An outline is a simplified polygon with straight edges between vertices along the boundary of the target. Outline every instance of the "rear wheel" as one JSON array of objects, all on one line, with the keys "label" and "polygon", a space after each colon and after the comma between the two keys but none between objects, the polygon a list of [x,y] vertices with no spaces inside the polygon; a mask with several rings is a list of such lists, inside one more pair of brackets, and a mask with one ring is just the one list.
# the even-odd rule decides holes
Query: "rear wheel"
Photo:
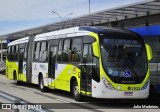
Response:
[{"label": "rear wheel", "polygon": [[44,92],[48,89],[44,86],[44,81],[42,76],[40,76],[39,85],[41,91]]},{"label": "rear wheel", "polygon": [[21,83],[22,82],[18,81],[16,72],[12,73],[15,75],[13,75],[14,77],[14,81],[16,85],[20,85]]},{"label": "rear wheel", "polygon": [[73,98],[76,100],[74,101],[81,101],[82,100],[82,96],[80,95],[78,85],[76,80],[73,84],[73,90],[72,88],[73,92],[72,90],[73,94]]}]

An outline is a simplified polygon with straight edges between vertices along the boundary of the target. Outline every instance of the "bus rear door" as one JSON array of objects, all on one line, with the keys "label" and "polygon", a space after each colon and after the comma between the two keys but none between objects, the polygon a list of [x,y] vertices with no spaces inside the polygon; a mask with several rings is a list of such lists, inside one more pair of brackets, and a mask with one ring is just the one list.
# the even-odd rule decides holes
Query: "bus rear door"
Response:
[{"label": "bus rear door", "polygon": [[55,76],[56,62],[56,56],[57,52],[58,40],[50,40],[49,43],[49,55],[48,70],[48,79],[49,77],[48,83],[49,87],[54,87],[55,86],[53,82],[55,80]]},{"label": "bus rear door", "polygon": [[24,46],[22,49],[21,46],[19,50],[18,63],[18,69],[19,79],[22,80],[23,80],[22,73],[23,75],[23,64],[24,50]]}]

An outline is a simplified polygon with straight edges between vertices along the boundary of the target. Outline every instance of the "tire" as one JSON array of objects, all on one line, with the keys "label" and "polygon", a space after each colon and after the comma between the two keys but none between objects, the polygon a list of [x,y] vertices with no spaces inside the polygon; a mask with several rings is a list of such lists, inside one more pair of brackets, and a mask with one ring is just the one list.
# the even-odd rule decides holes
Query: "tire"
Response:
[{"label": "tire", "polygon": [[41,92],[45,92],[47,89],[44,85],[44,81],[42,76],[40,76],[39,85],[39,89],[40,87]]},{"label": "tire", "polygon": [[76,80],[73,84],[73,90],[72,88],[73,95],[73,99],[74,97],[75,101],[82,101],[82,96],[79,94],[78,89],[79,91],[78,85]]},{"label": "tire", "polygon": [[14,81],[16,85],[20,85],[21,83],[21,82],[17,80],[17,76],[15,71],[13,74],[14,74]]}]

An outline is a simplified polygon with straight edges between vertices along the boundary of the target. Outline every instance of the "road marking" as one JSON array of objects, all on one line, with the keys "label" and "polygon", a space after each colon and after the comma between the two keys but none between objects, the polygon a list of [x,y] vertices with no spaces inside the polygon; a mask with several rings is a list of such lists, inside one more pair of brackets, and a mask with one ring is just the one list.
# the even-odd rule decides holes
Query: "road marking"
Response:
[{"label": "road marking", "polygon": [[25,89],[26,91],[32,93],[36,93],[33,91]]},{"label": "road marking", "polygon": [[71,102],[60,99],[57,99],[55,100],[60,101],[66,103],[71,103]]},{"label": "road marking", "polygon": [[71,102],[64,100],[54,97],[47,95],[45,95],[45,94],[34,91],[26,89],[22,87],[18,87],[13,85],[11,86],[19,89],[24,90],[28,92],[36,94],[42,96],[51,98],[56,100],[59,101],[66,103],[71,103]]}]

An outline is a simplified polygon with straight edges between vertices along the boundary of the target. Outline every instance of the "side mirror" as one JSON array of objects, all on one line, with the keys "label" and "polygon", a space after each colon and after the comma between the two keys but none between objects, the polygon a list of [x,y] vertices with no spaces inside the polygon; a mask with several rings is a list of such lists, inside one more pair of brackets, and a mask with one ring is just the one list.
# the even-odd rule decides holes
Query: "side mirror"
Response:
[{"label": "side mirror", "polygon": [[92,45],[93,51],[93,55],[99,58],[100,54],[99,48],[99,44],[96,42],[95,41]]},{"label": "side mirror", "polygon": [[150,46],[147,44],[145,44],[146,47],[147,57],[149,61],[153,58],[152,50]]}]

